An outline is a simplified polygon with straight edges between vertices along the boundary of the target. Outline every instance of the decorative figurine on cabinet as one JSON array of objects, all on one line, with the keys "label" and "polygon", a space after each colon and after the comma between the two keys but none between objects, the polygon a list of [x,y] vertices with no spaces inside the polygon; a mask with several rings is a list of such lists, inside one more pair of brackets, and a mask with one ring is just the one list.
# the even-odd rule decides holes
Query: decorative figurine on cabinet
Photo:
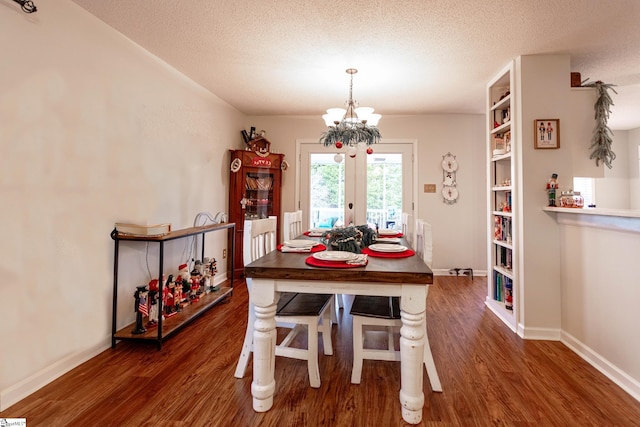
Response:
[{"label": "decorative figurine on cabinet", "polygon": [[208,257],[204,259],[204,266],[201,281],[202,290],[207,294],[211,292],[219,290],[219,285],[214,285],[213,277],[217,273],[216,260],[215,258],[208,258]]},{"label": "decorative figurine on cabinet", "polygon": [[258,156],[265,157],[269,156],[270,148],[270,142],[265,138],[259,135],[258,137],[249,141],[249,146],[250,150],[255,152]]},{"label": "decorative figurine on cabinet", "polygon": [[158,311],[159,305],[158,306],[159,290],[159,282],[156,278],[150,281],[148,286],[149,290],[148,295],[149,305],[149,309],[148,322],[146,326],[149,328],[157,326],[158,322],[159,315]]},{"label": "decorative figurine on cabinet", "polygon": [[170,283],[171,290],[174,296],[174,306],[172,310],[174,312],[179,312],[182,310],[182,306],[183,296],[182,286],[179,286],[175,283]]},{"label": "decorative figurine on cabinet", "polygon": [[548,206],[551,207],[556,207],[556,191],[558,187],[557,179],[558,175],[555,173],[553,173],[551,178],[548,180],[546,188],[548,193]]},{"label": "decorative figurine on cabinet", "polygon": [[165,317],[172,317],[175,313],[174,308],[175,304],[175,300],[174,293],[172,292],[175,287],[175,283],[173,279],[173,275],[169,275],[169,277],[163,289],[162,296],[163,300],[164,314]]},{"label": "decorative figurine on cabinet", "polygon": [[146,332],[146,328],[144,328],[142,322],[143,316],[148,316],[149,312],[148,311],[147,300],[148,292],[146,286],[138,286],[134,294],[134,310],[136,314],[136,323],[135,328],[132,332],[132,334],[141,334]]},{"label": "decorative figurine on cabinet", "polygon": [[198,270],[194,268],[190,274],[190,303],[194,303],[198,302],[201,294],[200,284],[201,276]]},{"label": "decorative figurine on cabinet", "polygon": [[178,267],[179,273],[178,271],[178,276],[176,280],[176,286],[181,286],[182,290],[182,300],[178,303],[187,302],[188,304],[190,297],[191,286],[190,281],[190,275],[187,264],[182,264]]}]

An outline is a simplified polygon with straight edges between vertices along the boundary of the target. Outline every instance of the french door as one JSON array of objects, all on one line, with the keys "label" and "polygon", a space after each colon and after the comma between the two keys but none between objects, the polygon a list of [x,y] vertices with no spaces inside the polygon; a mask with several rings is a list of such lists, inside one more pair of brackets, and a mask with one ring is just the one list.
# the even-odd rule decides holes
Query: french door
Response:
[{"label": "french door", "polygon": [[357,149],[354,157],[350,156],[344,148],[339,150],[334,147],[325,147],[316,141],[298,141],[298,149],[299,175],[297,197],[298,205],[305,215],[303,226],[310,228],[329,228],[351,224],[359,225],[366,224],[383,228],[395,228],[400,229],[402,212],[413,214],[414,187],[413,180],[414,173],[413,162],[414,143],[404,141],[372,144],[374,152],[369,155],[362,149]]}]

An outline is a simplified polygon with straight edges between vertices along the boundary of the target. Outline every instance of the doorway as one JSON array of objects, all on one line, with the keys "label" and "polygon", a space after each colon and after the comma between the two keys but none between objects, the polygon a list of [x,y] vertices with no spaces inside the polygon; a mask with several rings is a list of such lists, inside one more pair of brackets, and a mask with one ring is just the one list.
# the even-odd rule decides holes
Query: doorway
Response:
[{"label": "doorway", "polygon": [[309,228],[329,228],[351,224],[368,224],[373,227],[401,229],[401,212],[414,213],[414,167],[413,163],[415,142],[407,141],[388,142],[372,145],[373,153],[367,154],[364,147],[356,149],[355,156],[350,156],[344,148],[339,150],[334,147],[325,147],[316,141],[298,141],[299,183],[297,191],[297,204],[303,211],[305,216],[303,226]]}]

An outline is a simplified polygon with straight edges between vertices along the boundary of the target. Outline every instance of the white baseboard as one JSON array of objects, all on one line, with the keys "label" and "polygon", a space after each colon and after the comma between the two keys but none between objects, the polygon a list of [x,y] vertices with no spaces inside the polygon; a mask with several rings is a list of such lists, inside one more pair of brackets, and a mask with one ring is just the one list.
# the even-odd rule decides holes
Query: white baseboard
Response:
[{"label": "white baseboard", "polygon": [[[94,357],[112,346],[110,337],[107,341],[81,352],[70,355],[37,372],[20,382],[0,391],[0,411],[3,411],[76,367]],[[227,280],[227,272],[215,275],[214,284],[221,284]]]},{"label": "white baseboard", "polygon": [[544,328],[525,328],[522,324],[518,324],[518,335],[524,339],[537,340],[562,341],[561,340],[562,331],[560,329]]},{"label": "white baseboard", "polygon": [[110,338],[104,342],[84,351],[69,355],[23,380],[5,389],[0,391],[0,411],[3,411],[61,376],[107,349],[111,346]]},{"label": "white baseboard", "polygon": [[[216,274],[214,277],[214,284],[217,285],[218,285],[224,282],[228,279],[227,274],[227,272],[220,274]],[[236,279],[237,281],[237,278],[233,278]]]},{"label": "white baseboard", "polygon": [[561,335],[561,341],[582,358],[597,369],[612,381],[618,385],[635,399],[640,401],[640,382],[631,377],[599,354],[581,342],[571,335],[563,331]]}]

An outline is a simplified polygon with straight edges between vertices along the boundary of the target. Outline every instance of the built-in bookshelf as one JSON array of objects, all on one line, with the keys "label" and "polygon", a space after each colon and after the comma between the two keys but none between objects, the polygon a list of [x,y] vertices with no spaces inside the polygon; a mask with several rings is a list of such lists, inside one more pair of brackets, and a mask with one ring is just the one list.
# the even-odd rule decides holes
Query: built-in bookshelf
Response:
[{"label": "built-in bookshelf", "polygon": [[486,304],[491,310],[515,331],[518,296],[516,278],[516,253],[517,229],[516,225],[518,213],[513,203],[516,186],[514,181],[516,177],[514,160],[517,147],[514,133],[516,129],[514,121],[515,115],[512,107],[516,105],[513,92],[514,82],[514,71],[513,64],[509,64],[493,79],[487,84],[487,172],[488,222],[487,227],[488,239],[488,280]]}]

